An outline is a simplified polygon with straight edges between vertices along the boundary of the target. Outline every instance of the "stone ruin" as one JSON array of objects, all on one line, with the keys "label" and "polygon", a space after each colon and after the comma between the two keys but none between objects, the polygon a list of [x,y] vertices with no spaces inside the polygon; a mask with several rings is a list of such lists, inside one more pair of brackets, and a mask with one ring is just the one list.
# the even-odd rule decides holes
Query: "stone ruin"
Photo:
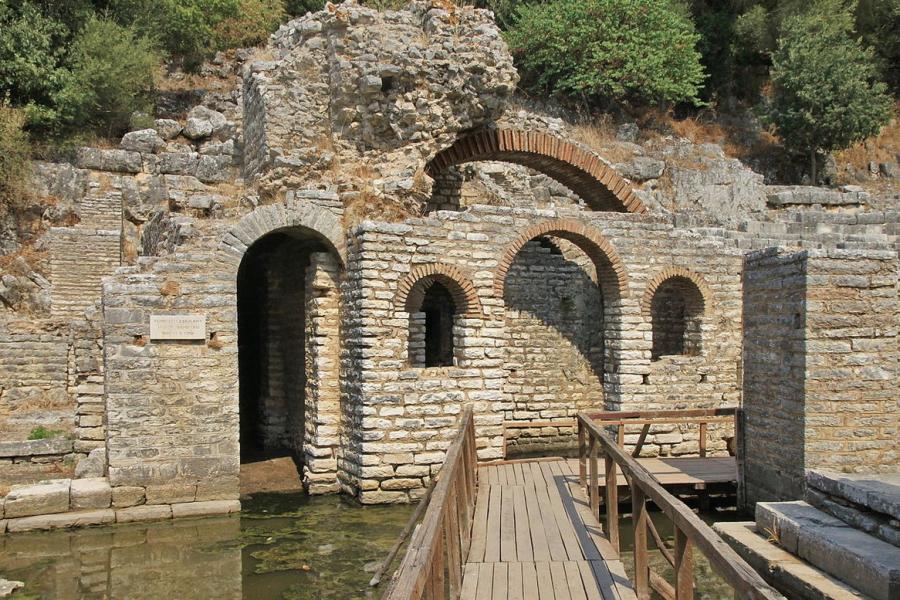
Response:
[{"label": "stone ruin", "polygon": [[[79,511],[79,524],[237,511],[241,460],[278,453],[294,455],[310,493],[344,492],[367,504],[417,500],[440,467],[462,406],[475,407],[479,458],[565,450],[573,445],[572,417],[581,409],[672,409],[741,406],[744,446],[739,448],[742,501],[797,497],[806,467],[859,471],[897,469],[898,212],[860,190],[774,187],[714,146],[699,148],[701,169],[684,168],[680,140],[657,157],[630,143],[630,158],[614,163],[573,137],[568,123],[516,105],[513,63],[489,12],[418,0],[404,10],[379,12],[346,2],[286,23],[256,57],[243,56],[240,88],[208,98],[181,119],[158,119],[154,128],[127,133],[118,149],[82,148],[75,163],[39,163],[34,188],[77,219],[49,229],[40,242],[51,268],[42,276],[24,263],[3,279],[4,312],[0,321],[0,473],[32,473],[45,480],[52,467],[78,460],[71,478],[14,489],[0,503],[2,530],[50,526],[30,515]],[[674,425],[652,430],[643,454],[669,456],[697,453],[698,430]],[[63,437],[26,442],[27,432],[39,424],[64,431]],[[709,451],[724,454],[731,431],[723,429]]]}]

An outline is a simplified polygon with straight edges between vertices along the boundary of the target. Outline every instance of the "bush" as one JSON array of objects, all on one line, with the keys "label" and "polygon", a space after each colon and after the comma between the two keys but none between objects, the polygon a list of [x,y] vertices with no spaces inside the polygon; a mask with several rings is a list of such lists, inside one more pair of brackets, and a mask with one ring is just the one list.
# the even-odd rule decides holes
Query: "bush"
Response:
[{"label": "bush", "polygon": [[810,156],[812,182],[816,183],[816,156],[819,151],[830,152],[848,147],[877,133],[890,120],[892,103],[886,92],[887,86],[876,79],[876,69],[872,48],[864,48],[853,36],[853,16],[850,9],[837,0],[821,0],[807,14],[785,20],[774,57],[771,74],[774,90],[772,99],[766,110],[766,117],[776,128],[785,145]]},{"label": "bush", "polygon": [[23,129],[26,119],[23,111],[11,107],[4,102],[0,101],[0,214],[6,210],[23,206],[27,197],[27,185],[30,172],[30,155],[29,138]]},{"label": "bush", "polygon": [[159,0],[153,3],[142,0],[111,0],[112,13],[117,22],[134,27],[140,34],[155,40],[168,55],[181,60],[186,68],[191,69],[197,67],[218,49],[216,27],[227,19],[240,17],[241,0]]},{"label": "bush", "polygon": [[699,37],[684,11],[667,0],[554,0],[545,4],[521,5],[515,23],[506,36],[523,78],[524,87],[579,99],[598,101],[627,101],[652,104],[685,102],[699,103],[697,95],[705,76],[696,47]]},{"label": "bush", "polygon": [[88,123],[104,130],[107,135],[119,134],[128,128],[130,115],[135,111],[151,112],[155,75],[162,59],[149,39],[112,21],[92,16],[73,42],[69,51],[70,80],[60,94],[58,101],[62,113],[67,120],[74,123]]},{"label": "bush", "polygon": [[288,15],[292,17],[300,16],[309,12],[315,12],[323,9],[325,4],[325,0],[285,0],[285,9]]},{"label": "bush", "polygon": [[241,0],[238,15],[223,20],[215,26],[215,30],[217,47],[221,49],[255,46],[266,41],[269,34],[276,30],[286,17],[286,13],[283,0]]},{"label": "bush", "polygon": [[29,432],[28,440],[40,440],[53,438],[62,436],[64,432],[60,430],[50,430],[42,426],[38,426]]}]

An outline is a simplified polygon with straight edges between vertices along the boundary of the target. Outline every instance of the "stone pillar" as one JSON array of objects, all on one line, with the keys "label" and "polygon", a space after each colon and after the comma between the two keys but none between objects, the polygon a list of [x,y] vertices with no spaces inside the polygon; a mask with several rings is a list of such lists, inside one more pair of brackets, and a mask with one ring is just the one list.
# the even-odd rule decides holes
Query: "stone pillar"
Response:
[{"label": "stone pillar", "polygon": [[305,337],[306,351],[305,425],[303,481],[310,494],[338,492],[337,468],[341,434],[340,381],[340,308],[339,287],[340,267],[335,257],[330,252],[312,253],[306,277]]}]

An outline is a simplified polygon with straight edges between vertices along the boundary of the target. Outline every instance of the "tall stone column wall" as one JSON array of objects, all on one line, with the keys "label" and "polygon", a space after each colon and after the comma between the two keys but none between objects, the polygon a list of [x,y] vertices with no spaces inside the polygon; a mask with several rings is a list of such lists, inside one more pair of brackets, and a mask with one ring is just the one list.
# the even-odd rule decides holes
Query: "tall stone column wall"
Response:
[{"label": "tall stone column wall", "polygon": [[342,439],[340,372],[341,325],[340,320],[340,265],[331,253],[311,253],[305,281],[306,294],[305,325],[306,365],[304,458],[303,473],[304,485],[311,494],[335,492],[339,490],[337,471]]}]

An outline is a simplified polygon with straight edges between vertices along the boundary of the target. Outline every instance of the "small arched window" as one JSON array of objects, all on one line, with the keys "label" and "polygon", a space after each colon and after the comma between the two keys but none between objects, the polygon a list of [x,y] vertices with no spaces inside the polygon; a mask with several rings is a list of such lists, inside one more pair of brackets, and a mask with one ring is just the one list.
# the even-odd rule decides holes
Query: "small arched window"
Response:
[{"label": "small arched window", "polygon": [[454,350],[453,327],[457,310],[453,297],[449,290],[438,281],[432,281],[425,291],[419,310],[410,313],[409,356],[412,366],[421,367],[453,366]]},{"label": "small arched window", "polygon": [[656,289],[653,295],[651,305],[652,331],[652,339],[651,360],[657,360],[663,356],[676,355],[696,356],[701,354],[702,336],[702,319],[704,311],[704,300],[703,295],[695,283],[686,277],[674,276],[662,282]]}]

